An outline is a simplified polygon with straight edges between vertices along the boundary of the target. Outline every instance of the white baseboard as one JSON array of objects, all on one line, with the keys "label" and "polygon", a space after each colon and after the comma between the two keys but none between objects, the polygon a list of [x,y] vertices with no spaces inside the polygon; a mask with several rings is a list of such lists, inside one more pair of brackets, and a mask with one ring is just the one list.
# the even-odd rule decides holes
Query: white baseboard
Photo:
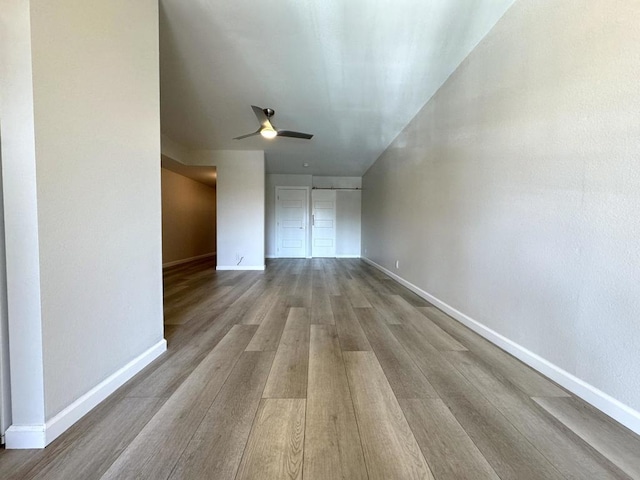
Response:
[{"label": "white baseboard", "polygon": [[280,258],[274,255],[266,255],[265,258],[268,259],[273,259]]},{"label": "white baseboard", "polygon": [[45,431],[46,427],[43,423],[39,425],[26,425],[10,426],[5,433],[5,449],[43,449],[47,444]]},{"label": "white baseboard", "polygon": [[440,309],[458,321],[528,365],[557,383],[636,433],[640,435],[640,413],[602,391],[561,368],[468,316],[404,279],[393,272],[365,257],[361,257],[364,261],[390,276],[404,286]]},{"label": "white baseboard", "polygon": [[179,265],[186,263],[215,256],[217,252],[213,252],[201,255],[183,259],[164,263],[162,265],[163,268]]},{"label": "white baseboard", "polygon": [[6,433],[6,449],[36,449],[43,448],[54,440],[91,410],[165,351],[167,347],[167,341],[163,339],[157,343],[114,373],[71,404],[43,425],[10,426]]},{"label": "white baseboard", "polygon": [[216,270],[238,270],[257,271],[264,270],[266,269],[266,265],[258,266],[247,266],[235,265],[233,266],[218,266],[217,265]]}]

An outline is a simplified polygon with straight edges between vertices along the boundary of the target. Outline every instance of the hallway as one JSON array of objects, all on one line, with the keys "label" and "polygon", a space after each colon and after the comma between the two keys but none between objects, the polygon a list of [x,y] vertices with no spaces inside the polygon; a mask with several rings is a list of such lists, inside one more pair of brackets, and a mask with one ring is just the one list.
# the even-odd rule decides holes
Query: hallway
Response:
[{"label": "hallway", "polygon": [[292,479],[515,479],[640,479],[640,439],[458,323],[361,260],[270,260],[265,272],[215,271],[215,262],[205,261],[170,268],[165,271],[165,322],[169,351],[138,375],[43,451],[0,451],[0,470],[4,478],[19,479]]}]

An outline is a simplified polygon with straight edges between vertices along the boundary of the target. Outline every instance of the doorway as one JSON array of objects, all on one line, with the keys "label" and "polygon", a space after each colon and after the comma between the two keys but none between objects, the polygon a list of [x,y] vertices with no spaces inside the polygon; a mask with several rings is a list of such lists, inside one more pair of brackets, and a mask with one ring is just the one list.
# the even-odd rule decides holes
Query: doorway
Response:
[{"label": "doorway", "polygon": [[286,258],[305,258],[307,254],[308,197],[309,193],[309,187],[276,187],[276,256]]},{"label": "doorway", "polygon": [[312,192],[312,257],[330,257],[332,258],[336,256],[336,190],[318,190],[314,189]]}]

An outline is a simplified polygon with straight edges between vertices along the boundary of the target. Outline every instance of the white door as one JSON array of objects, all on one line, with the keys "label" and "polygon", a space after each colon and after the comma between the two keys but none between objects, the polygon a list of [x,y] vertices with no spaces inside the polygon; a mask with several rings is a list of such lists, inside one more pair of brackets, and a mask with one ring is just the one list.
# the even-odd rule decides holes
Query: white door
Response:
[{"label": "white door", "polygon": [[336,190],[312,190],[312,257],[335,257],[336,249],[336,229],[335,225],[336,221]]},{"label": "white door", "polygon": [[276,245],[278,257],[295,258],[302,258],[306,257],[308,212],[308,187],[276,187]]}]

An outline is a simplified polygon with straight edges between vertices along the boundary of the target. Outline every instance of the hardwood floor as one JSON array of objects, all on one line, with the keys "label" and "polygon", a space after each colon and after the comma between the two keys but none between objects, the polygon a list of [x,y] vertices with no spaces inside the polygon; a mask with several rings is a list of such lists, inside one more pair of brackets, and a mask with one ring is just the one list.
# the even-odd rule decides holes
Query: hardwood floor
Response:
[{"label": "hardwood floor", "polygon": [[300,479],[305,480],[358,479],[518,479],[640,479],[640,438],[480,337],[377,270],[358,260],[269,260],[266,272],[215,271],[215,264],[208,260],[165,270],[165,330],[170,350],[42,451],[0,451],[0,479],[154,479]]}]

